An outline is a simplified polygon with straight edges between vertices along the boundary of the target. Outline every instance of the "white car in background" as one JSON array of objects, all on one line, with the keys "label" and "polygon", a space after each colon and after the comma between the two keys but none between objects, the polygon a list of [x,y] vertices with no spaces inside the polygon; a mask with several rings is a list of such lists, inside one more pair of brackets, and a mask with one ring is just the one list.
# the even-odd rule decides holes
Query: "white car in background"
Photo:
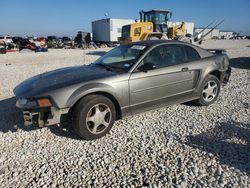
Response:
[{"label": "white car in background", "polygon": [[6,44],[10,44],[13,43],[12,38],[11,36],[0,36],[0,43],[4,43],[3,42]]}]

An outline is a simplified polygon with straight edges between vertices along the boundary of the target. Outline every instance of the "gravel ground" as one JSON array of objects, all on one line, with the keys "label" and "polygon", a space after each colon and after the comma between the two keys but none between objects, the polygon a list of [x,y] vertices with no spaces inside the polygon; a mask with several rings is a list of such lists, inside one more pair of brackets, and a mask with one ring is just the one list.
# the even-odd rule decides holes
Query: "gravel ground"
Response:
[{"label": "gravel ground", "polygon": [[249,104],[250,40],[237,40],[235,41],[207,41],[202,46],[208,48],[226,48],[230,57],[233,70],[229,84],[223,88],[216,103],[208,107],[199,107],[188,104],[176,105],[130,117],[116,122],[109,135],[94,141],[82,141],[73,132],[69,124],[39,129],[34,127],[24,128],[20,111],[15,108],[15,100],[12,91],[17,84],[31,76],[61,67],[90,63],[109,49],[90,50],[84,52],[80,50],[51,50],[47,53],[28,53],[24,54],[12,53],[0,56],[0,187],[127,187],[244,187],[250,187],[250,137]]}]

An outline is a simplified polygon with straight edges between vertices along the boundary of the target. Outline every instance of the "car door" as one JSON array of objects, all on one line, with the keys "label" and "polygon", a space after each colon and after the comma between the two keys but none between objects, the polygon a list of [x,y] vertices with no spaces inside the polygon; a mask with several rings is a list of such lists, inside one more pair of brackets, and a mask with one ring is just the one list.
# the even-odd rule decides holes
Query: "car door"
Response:
[{"label": "car door", "polygon": [[[195,71],[190,70],[185,62],[187,61],[187,58],[184,46],[175,44],[167,44],[156,47],[149,52],[142,61],[138,67],[131,75],[129,80],[130,94],[130,103],[132,112],[138,112],[157,107],[165,104],[169,102],[173,103],[175,101],[179,99],[178,97],[184,97],[190,95],[194,86],[195,75]],[[147,63],[154,64],[155,68],[151,70],[145,71],[140,71],[140,66],[147,64]]]}]

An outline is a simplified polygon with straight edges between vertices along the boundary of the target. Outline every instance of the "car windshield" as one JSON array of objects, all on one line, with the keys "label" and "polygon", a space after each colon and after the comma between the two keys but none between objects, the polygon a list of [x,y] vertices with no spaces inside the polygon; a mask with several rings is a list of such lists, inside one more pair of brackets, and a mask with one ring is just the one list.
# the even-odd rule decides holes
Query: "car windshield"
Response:
[{"label": "car windshield", "polygon": [[113,49],[103,56],[96,61],[95,64],[100,65],[104,65],[104,66],[109,68],[112,69],[124,71],[128,71],[135,63],[139,58],[145,51],[146,50],[146,46],[140,45],[123,45],[125,46],[120,46]]}]

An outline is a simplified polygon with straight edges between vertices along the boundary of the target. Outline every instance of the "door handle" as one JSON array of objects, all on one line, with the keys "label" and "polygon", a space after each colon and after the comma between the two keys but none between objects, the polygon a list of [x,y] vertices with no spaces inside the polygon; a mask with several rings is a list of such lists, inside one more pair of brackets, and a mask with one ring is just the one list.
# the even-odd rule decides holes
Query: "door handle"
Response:
[{"label": "door handle", "polygon": [[185,67],[183,68],[182,69],[183,72],[188,71],[188,67]]}]

